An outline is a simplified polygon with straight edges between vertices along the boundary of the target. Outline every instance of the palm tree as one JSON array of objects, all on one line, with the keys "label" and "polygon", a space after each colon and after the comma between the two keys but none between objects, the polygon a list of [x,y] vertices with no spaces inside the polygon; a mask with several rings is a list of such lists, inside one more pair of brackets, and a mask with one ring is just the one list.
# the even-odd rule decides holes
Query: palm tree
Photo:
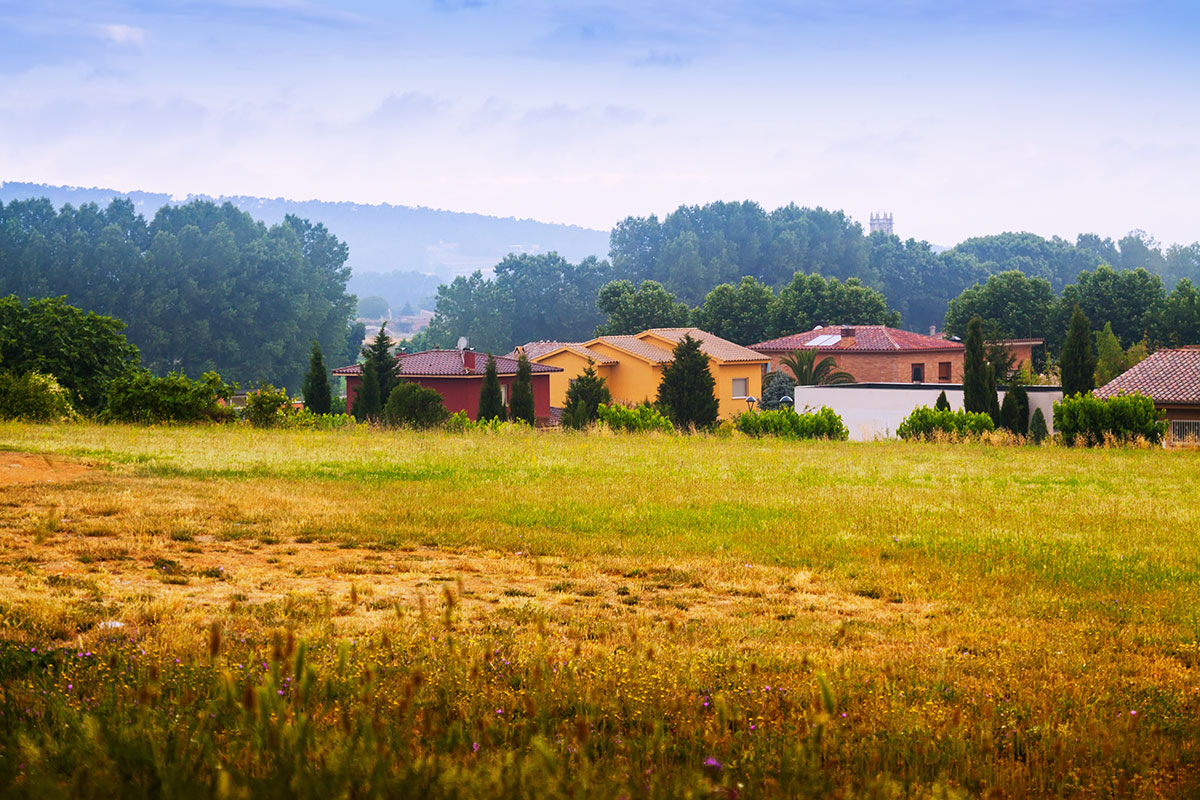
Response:
[{"label": "palm tree", "polygon": [[850,373],[838,370],[836,362],[831,355],[817,361],[817,349],[807,349],[805,350],[795,350],[781,358],[781,362],[795,377],[798,385],[825,385],[854,383],[855,379]]}]

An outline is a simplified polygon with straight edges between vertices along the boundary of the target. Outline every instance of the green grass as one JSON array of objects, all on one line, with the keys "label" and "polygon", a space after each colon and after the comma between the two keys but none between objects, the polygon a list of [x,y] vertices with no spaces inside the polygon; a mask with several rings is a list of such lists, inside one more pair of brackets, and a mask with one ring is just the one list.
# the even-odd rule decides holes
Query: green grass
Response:
[{"label": "green grass", "polygon": [[975,444],[781,442],[741,438],[542,433],[285,432],[229,427],[38,426],[0,423],[0,449],[79,459],[95,468],[75,481],[5,486],[0,522],[0,794],[138,794],[325,797],[353,788],[359,796],[615,796],[925,795],[943,792],[1101,796],[1195,796],[1200,763],[1193,723],[1200,708],[1199,459],[1182,451],[1003,447]]}]

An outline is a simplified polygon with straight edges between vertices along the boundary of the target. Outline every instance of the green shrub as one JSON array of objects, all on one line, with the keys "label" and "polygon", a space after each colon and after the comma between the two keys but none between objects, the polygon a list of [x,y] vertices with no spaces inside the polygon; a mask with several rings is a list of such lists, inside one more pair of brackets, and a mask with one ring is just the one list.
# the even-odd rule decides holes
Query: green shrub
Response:
[{"label": "green shrub", "polygon": [[428,428],[443,424],[450,414],[444,405],[442,396],[437,391],[409,381],[402,381],[392,391],[383,412],[383,419],[386,424],[394,426],[406,425],[418,428]]},{"label": "green shrub", "polygon": [[629,407],[617,404],[599,404],[598,409],[598,418],[600,423],[613,431],[639,433],[653,431],[672,432],[674,427],[670,419],[648,403],[643,403],[635,407]]},{"label": "green shrub", "polygon": [[233,418],[232,410],[219,401],[228,402],[236,387],[225,383],[216,372],[206,372],[199,381],[194,381],[176,371],[160,378],[142,370],[114,379],[110,384],[104,418],[113,421],[146,423],[216,421],[225,422]]},{"label": "green shrub", "polygon": [[255,391],[248,393],[244,416],[253,426],[262,428],[275,427],[281,425],[289,414],[293,412],[292,402],[285,389],[276,389],[270,382],[262,385]]},{"label": "green shrub", "polygon": [[734,416],[731,421],[734,428],[744,434],[755,437],[770,436],[792,439],[817,439],[848,440],[849,433],[840,416],[830,408],[822,406],[819,410],[802,413],[798,413],[789,409],[781,409],[756,412],[742,412]]},{"label": "green shrub", "polygon": [[498,434],[510,434],[530,430],[530,426],[522,420],[503,420],[496,418],[488,420],[470,420],[465,411],[458,411],[446,418],[444,425],[445,430],[452,433],[480,432]]},{"label": "green shrub", "polygon": [[963,436],[975,436],[995,430],[995,425],[989,414],[980,412],[940,410],[922,406],[915,409],[898,427],[897,434],[901,439],[913,439],[928,438],[939,434]]},{"label": "green shrub", "polygon": [[302,408],[286,414],[279,422],[280,427],[292,430],[334,430],[355,424],[354,417],[345,413],[317,414],[306,408]]},{"label": "green shrub", "polygon": [[1037,408],[1034,412],[1029,427],[1029,438],[1035,443],[1040,443],[1049,436],[1044,414],[1041,408]]},{"label": "green shrub", "polygon": [[1153,444],[1160,443],[1166,435],[1167,425],[1164,414],[1155,409],[1153,399],[1142,394],[1121,395],[1105,400],[1088,393],[1070,396],[1053,405],[1054,426],[1068,445],[1092,446],[1110,442],[1124,443],[1140,439]]},{"label": "green shrub", "polygon": [[0,419],[22,419],[40,422],[55,422],[76,417],[76,415],[67,392],[53,376],[35,372],[30,372],[17,376],[7,372],[0,372]]}]

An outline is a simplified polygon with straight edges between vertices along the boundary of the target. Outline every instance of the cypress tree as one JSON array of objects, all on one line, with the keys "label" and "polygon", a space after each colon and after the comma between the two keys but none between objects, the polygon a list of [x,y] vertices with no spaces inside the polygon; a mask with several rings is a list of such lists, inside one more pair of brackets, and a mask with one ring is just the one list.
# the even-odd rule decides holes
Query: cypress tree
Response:
[{"label": "cypress tree", "polygon": [[324,364],[321,350],[318,342],[314,340],[310,359],[310,363],[303,387],[303,395],[306,409],[317,414],[330,414],[332,398],[329,377]]},{"label": "cypress tree", "polygon": [[485,374],[481,390],[477,419],[481,421],[489,421],[497,418],[502,421],[506,419],[506,412],[494,357],[489,353],[485,370]]},{"label": "cypress tree", "polygon": [[950,411],[951,407],[948,401],[945,391],[943,389],[940,393],[935,404],[935,410],[942,411]]},{"label": "cypress tree", "polygon": [[1092,338],[1089,320],[1077,304],[1071,316],[1066,341],[1061,352],[1060,363],[1062,389],[1066,397],[1090,392],[1095,388],[1094,379],[1097,361],[1092,345]]},{"label": "cypress tree", "polygon": [[963,388],[964,394],[964,407],[966,411],[977,413],[990,413],[992,403],[988,402],[989,367],[985,360],[982,326],[982,319],[978,316],[971,319],[968,324],[965,344]]},{"label": "cypress tree", "polygon": [[1016,398],[1011,388],[1006,394],[1003,402],[1000,406],[999,417],[1000,419],[999,426],[1013,433],[1018,433],[1018,421],[1019,407]]},{"label": "cypress tree", "polygon": [[517,375],[513,385],[510,403],[510,418],[514,420],[523,420],[532,426],[535,422],[535,403],[532,389],[531,364],[523,352],[519,357]]},{"label": "cypress tree", "polygon": [[1028,434],[1030,417],[1029,412],[1029,396],[1024,384],[1015,379],[1010,382],[1009,392],[1013,397],[1016,408],[1014,432],[1024,436]]},{"label": "cypress tree", "polygon": [[383,407],[380,398],[380,391],[377,371],[368,367],[369,363],[364,363],[362,377],[353,405],[354,417],[359,421],[365,421],[378,419]]},{"label": "cypress tree", "polygon": [[997,387],[996,372],[995,364],[988,363],[986,366],[987,380],[987,393],[986,398],[988,405],[987,412],[992,419],[994,424],[998,426],[1001,424],[1001,418]]},{"label": "cypress tree", "polygon": [[380,327],[378,333],[369,346],[362,348],[364,377],[368,369],[374,371],[379,394],[379,406],[380,410],[385,406],[391,391],[399,381],[396,375],[396,358],[392,351],[395,343],[386,333],[386,323]]},{"label": "cypress tree", "polygon": [[570,383],[566,397],[566,403],[562,418],[562,425],[580,430],[598,419],[598,408],[600,404],[607,404],[613,401],[605,379],[597,375],[593,363],[589,358],[588,365],[580,376]]},{"label": "cypress tree", "polygon": [[1045,417],[1041,408],[1037,408],[1034,412],[1029,427],[1029,436],[1033,442],[1039,443],[1049,436]]},{"label": "cypress tree", "polygon": [[700,429],[711,428],[717,421],[719,406],[715,393],[715,382],[708,365],[708,359],[700,349],[700,343],[686,334],[673,351],[673,361],[664,368],[656,400],[678,428],[685,429],[693,427]]}]

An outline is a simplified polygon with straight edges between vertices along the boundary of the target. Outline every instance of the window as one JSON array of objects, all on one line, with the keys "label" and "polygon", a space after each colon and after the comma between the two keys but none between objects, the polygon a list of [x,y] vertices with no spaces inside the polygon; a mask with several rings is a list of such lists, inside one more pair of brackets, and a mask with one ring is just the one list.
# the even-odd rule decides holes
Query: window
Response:
[{"label": "window", "polygon": [[916,363],[911,365],[911,380],[915,383],[920,383],[924,382],[924,363]]},{"label": "window", "polygon": [[938,380],[942,382],[951,382],[951,377],[952,366],[951,362],[939,362]]},{"label": "window", "polygon": [[1194,443],[1200,440],[1200,421],[1190,420],[1173,420],[1170,426],[1170,436],[1171,440],[1177,443]]},{"label": "window", "polygon": [[745,398],[748,394],[748,378],[734,378],[732,381],[732,395],[734,399],[738,399]]},{"label": "window", "polygon": [[510,386],[507,384],[501,384],[502,403],[507,406],[509,402]]}]

